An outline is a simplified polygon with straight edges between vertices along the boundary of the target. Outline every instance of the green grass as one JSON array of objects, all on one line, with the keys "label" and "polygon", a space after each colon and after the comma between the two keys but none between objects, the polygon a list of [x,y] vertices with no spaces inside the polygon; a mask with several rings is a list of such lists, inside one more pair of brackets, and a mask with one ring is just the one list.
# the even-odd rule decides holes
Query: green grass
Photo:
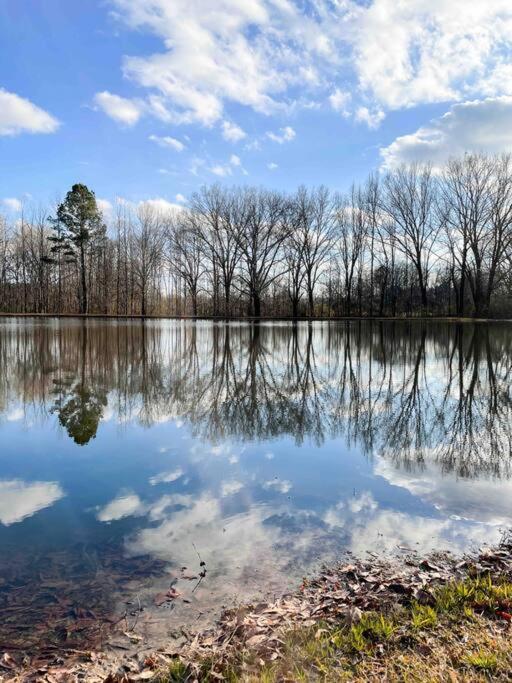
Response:
[{"label": "green grass", "polygon": [[350,624],[341,619],[338,623],[319,623],[310,627],[298,627],[280,635],[283,644],[276,661],[262,661],[262,655],[236,646],[220,668],[217,660],[208,658],[189,667],[177,660],[173,661],[171,668],[160,677],[161,683],[183,683],[197,679],[208,683],[218,680],[218,672],[230,683],[247,682],[276,683],[282,681],[374,681],[378,680],[432,682],[451,680],[465,681],[509,680],[508,673],[512,668],[512,649],[507,629],[493,627],[498,623],[504,624],[512,604],[512,583],[504,579],[493,580],[489,574],[452,582],[431,590],[430,605],[414,601],[393,611],[365,612],[357,623]]},{"label": "green grass", "polygon": [[414,602],[411,608],[411,625],[414,630],[430,629],[436,626],[438,622],[438,616],[436,611],[433,607],[422,605]]},{"label": "green grass", "polygon": [[478,651],[478,652],[467,655],[464,660],[469,666],[480,671],[491,673],[494,673],[498,667],[498,657],[493,653],[486,651]]},{"label": "green grass", "polygon": [[438,612],[453,613],[463,611],[468,607],[475,611],[494,613],[498,610],[507,612],[512,606],[512,583],[504,580],[493,583],[490,573],[485,575],[456,582],[450,582],[435,592],[435,607]]}]

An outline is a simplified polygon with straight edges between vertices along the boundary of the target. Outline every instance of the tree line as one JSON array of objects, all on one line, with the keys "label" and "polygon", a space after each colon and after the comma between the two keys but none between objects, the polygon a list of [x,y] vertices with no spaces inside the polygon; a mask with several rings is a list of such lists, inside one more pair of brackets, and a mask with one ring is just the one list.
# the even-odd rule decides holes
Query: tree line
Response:
[{"label": "tree line", "polygon": [[147,202],[135,206],[120,200],[108,216],[103,215],[91,189],[76,183],[54,211],[37,210],[12,222],[0,217],[0,307],[3,312],[22,313],[255,317],[309,317],[450,315],[505,316],[512,312],[511,286],[512,238],[512,155],[468,154],[450,161],[440,170],[429,165],[409,164],[384,174],[371,174],[365,182],[342,193],[320,187],[285,193],[262,188],[207,186],[192,194],[184,208],[164,211]]}]

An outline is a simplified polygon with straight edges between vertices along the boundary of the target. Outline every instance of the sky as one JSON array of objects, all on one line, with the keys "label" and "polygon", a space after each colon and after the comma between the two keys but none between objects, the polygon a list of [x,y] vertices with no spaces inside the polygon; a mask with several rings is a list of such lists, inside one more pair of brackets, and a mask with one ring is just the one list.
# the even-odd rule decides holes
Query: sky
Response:
[{"label": "sky", "polygon": [[512,150],[512,2],[508,0],[81,0],[0,0],[0,212],[15,215],[26,205],[48,205],[61,199],[74,182],[83,182],[95,191],[105,214],[119,198],[135,203],[151,200],[160,206],[181,205],[192,192],[204,184],[253,185],[292,191],[299,185],[325,185],[341,192],[373,171],[389,169],[414,160],[441,166],[449,157],[469,151],[498,152]]}]

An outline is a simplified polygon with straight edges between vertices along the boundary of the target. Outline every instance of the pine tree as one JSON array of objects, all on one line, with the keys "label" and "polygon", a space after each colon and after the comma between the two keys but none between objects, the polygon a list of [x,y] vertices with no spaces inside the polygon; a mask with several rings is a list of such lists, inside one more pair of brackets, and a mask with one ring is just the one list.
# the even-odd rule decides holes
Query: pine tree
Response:
[{"label": "pine tree", "polygon": [[52,242],[51,252],[56,255],[59,266],[59,283],[60,281],[60,269],[63,256],[66,263],[72,263],[76,265],[79,277],[78,294],[80,313],[86,315],[88,311],[87,263],[90,250],[103,241],[106,230],[101,213],[98,208],[94,192],[90,190],[84,184],[74,184],[57,210],[57,217],[52,221],[55,234],[48,239]]}]

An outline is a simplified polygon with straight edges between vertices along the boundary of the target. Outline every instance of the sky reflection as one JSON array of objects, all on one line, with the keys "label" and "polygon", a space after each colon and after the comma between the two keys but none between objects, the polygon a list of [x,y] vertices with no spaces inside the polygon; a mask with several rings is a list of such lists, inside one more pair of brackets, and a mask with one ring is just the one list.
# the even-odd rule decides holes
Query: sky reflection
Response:
[{"label": "sky reflection", "polygon": [[[163,562],[161,576],[145,583],[146,599],[183,567],[197,568],[199,554],[208,564],[208,577],[193,596],[193,610],[214,609],[227,600],[285,588],[321,562],[339,558],[342,552],[393,552],[399,546],[421,551],[447,548],[459,551],[497,539],[512,517],[511,473],[512,413],[509,380],[512,365],[510,325],[392,323],[281,324],[269,325],[152,322],[8,321],[0,321],[0,545],[18,557],[37,557],[33,569],[57,553],[75,554],[79,543],[93,549],[101,564],[108,544],[115,543],[126,559],[145,555]],[[0,575],[9,571],[8,555],[4,554]],[[191,614],[176,608],[179,620]]]}]

